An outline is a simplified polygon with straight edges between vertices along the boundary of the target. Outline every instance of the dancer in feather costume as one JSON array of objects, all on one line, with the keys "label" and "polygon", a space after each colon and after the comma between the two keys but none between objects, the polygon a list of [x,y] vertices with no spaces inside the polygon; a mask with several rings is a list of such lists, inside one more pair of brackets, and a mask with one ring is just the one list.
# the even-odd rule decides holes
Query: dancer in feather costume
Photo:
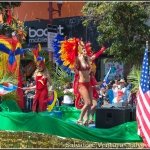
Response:
[{"label": "dancer in feather costume", "polygon": [[94,53],[93,54],[91,47],[91,42],[85,43],[81,40],[77,38],[70,38],[70,39],[62,41],[61,43],[60,52],[60,57],[63,63],[63,65],[69,68],[74,71],[75,75],[74,76],[74,83],[73,85],[75,97],[76,97],[75,102],[75,106],[79,109],[81,109],[81,113],[79,118],[77,122],[78,124],[87,125],[88,125],[89,121],[89,117],[90,113],[93,117],[97,103],[92,102],[93,100],[97,100],[98,98],[98,94],[96,90],[96,86],[97,82],[95,78],[96,66],[94,62],[94,60],[100,56],[106,49],[104,45],[98,52]]}]

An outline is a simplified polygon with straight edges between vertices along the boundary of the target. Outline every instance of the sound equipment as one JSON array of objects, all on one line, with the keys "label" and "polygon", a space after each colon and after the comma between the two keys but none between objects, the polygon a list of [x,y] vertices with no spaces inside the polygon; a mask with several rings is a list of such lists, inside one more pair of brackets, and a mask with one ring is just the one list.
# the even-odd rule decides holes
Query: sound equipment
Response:
[{"label": "sound equipment", "polygon": [[105,104],[104,103],[103,108],[107,108],[120,107],[131,107],[131,105],[126,102],[118,102],[120,103],[109,104]]},{"label": "sound equipment", "polygon": [[109,128],[122,124],[126,122],[135,121],[136,119],[135,111],[135,107],[113,107],[109,108],[104,107],[96,109],[95,122],[95,127],[98,128]]},{"label": "sound equipment", "polygon": [[131,107],[131,114],[132,116],[131,115],[132,120],[130,121],[136,121],[136,106],[132,106],[134,107]]}]

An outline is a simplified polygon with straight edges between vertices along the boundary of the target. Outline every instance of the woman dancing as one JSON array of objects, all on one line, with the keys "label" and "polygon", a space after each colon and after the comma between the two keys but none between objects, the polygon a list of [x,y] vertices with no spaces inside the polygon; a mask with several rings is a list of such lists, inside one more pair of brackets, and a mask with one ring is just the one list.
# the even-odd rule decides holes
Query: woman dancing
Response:
[{"label": "woman dancing", "polygon": [[35,81],[35,86],[25,88],[23,89],[28,90],[35,89],[35,96],[33,100],[32,110],[33,112],[37,112],[40,111],[38,112],[46,111],[47,109],[48,93],[48,88],[51,84],[51,79],[49,74],[46,68],[45,63],[42,57],[38,57],[37,60],[37,68],[34,73],[33,76],[33,77]]},{"label": "woman dancing", "polygon": [[[92,100],[97,98],[93,98],[93,95],[94,97],[96,91],[95,88],[95,83],[97,84],[97,82],[93,82],[93,81],[97,81],[96,80],[94,76],[95,74],[92,73],[92,67],[94,63],[93,61],[101,54],[102,54],[105,49],[106,49],[104,46],[95,54],[92,53],[91,48],[89,43],[85,44],[84,44],[82,40],[75,38],[71,38],[62,42],[61,43],[60,55],[61,61],[62,61],[64,66],[66,66],[74,71],[75,75],[74,76],[74,82],[73,86],[75,97],[75,106],[79,109],[81,109],[81,113],[77,123],[80,124],[87,126],[88,124],[89,119],[89,115],[90,113],[93,115],[96,104],[92,106]],[[94,94],[93,92],[94,90]]]},{"label": "woman dancing", "polygon": [[[81,53],[77,56],[75,66],[75,71],[76,77],[75,82],[78,82],[76,83],[75,83],[77,87],[76,86],[76,91],[77,89],[79,93],[78,94],[76,103],[76,107],[81,99],[84,101],[81,109],[81,113],[79,118],[77,122],[79,124],[85,125],[86,126],[93,121],[93,118],[97,104],[98,92],[97,94],[96,88],[97,82],[95,78],[95,73],[92,66],[93,66],[94,61],[99,55],[103,53],[103,51],[107,48],[103,47],[95,54],[92,54],[83,43],[80,42],[82,49]],[[89,118],[90,114],[92,117],[89,123]]]}]

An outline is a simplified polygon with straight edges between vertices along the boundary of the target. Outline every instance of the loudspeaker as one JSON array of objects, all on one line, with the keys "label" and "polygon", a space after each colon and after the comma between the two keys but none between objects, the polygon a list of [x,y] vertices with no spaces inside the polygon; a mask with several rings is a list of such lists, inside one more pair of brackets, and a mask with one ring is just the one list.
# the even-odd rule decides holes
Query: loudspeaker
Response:
[{"label": "loudspeaker", "polygon": [[136,106],[132,106],[134,107],[131,107],[131,111],[132,113],[131,112],[132,116],[132,121],[136,121]]},{"label": "loudspeaker", "polygon": [[96,113],[95,118],[96,116],[95,123],[95,127],[98,128],[110,128],[124,123],[127,122],[133,121],[134,115],[133,117],[133,112],[130,107],[129,109],[128,107],[126,108],[100,108],[96,109]]},{"label": "loudspeaker", "polygon": [[105,104],[104,103],[103,108],[107,108],[118,107],[126,107],[130,106],[128,107],[132,106],[126,102],[118,102],[120,103],[109,104]]}]

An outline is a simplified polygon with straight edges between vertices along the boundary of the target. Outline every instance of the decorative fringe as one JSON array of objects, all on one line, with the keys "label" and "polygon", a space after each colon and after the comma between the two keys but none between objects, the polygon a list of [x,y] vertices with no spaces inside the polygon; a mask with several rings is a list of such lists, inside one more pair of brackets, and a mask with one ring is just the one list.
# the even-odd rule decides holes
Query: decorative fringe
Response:
[{"label": "decorative fringe", "polygon": [[69,138],[65,138],[52,135],[43,134],[30,132],[16,132],[0,131],[0,147],[3,148],[43,148],[62,148],[66,149],[68,148],[70,149],[83,148],[81,149],[86,148],[90,149],[93,148],[109,148],[131,148],[137,148],[144,149],[144,144],[142,143],[106,143],[98,142],[100,143],[75,139]]}]

